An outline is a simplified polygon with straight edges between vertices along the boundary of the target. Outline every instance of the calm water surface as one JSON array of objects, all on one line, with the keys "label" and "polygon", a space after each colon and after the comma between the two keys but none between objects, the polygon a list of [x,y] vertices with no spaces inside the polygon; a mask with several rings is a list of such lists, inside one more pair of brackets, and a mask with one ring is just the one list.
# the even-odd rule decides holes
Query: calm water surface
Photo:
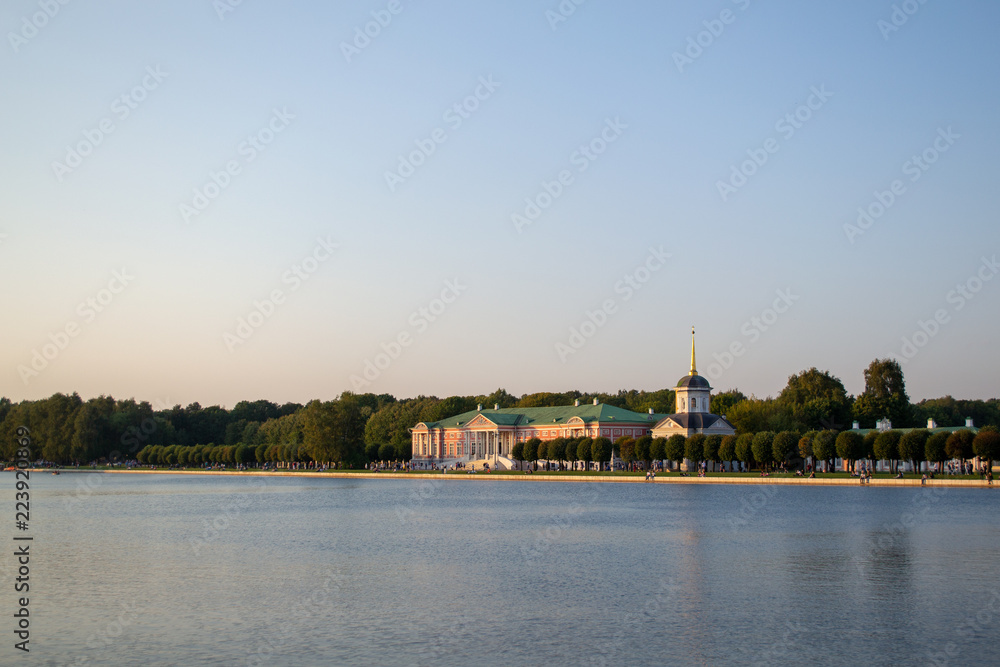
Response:
[{"label": "calm water surface", "polygon": [[[468,481],[367,480],[62,474],[32,476],[31,663],[38,665],[260,665],[677,664],[997,664],[1000,611],[1000,527],[997,492],[988,490],[655,485]],[[22,657],[12,646],[14,596],[5,582],[2,664]],[[13,476],[6,472],[1,495],[13,521]],[[4,549],[4,578],[11,582],[12,549]]]}]

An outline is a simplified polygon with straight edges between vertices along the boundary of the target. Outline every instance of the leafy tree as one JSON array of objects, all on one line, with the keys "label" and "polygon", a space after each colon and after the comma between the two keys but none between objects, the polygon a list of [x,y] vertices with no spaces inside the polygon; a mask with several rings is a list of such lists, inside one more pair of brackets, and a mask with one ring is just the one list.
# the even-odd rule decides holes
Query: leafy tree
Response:
[{"label": "leafy tree", "polygon": [[378,459],[384,461],[391,461],[397,459],[397,450],[391,443],[383,443],[378,450]]},{"label": "leafy tree", "polygon": [[603,463],[610,461],[612,449],[612,444],[609,438],[602,437],[598,437],[593,439],[591,446],[591,455],[594,462]]},{"label": "leafy tree", "polygon": [[973,456],[973,444],[975,436],[971,430],[963,429],[951,433],[948,438],[945,445],[945,452],[950,458],[965,461]]},{"label": "leafy tree", "polygon": [[899,457],[899,451],[898,444],[902,435],[899,430],[893,429],[879,433],[875,440],[874,449],[874,454],[878,460],[888,460],[890,463],[890,470],[895,471],[895,462]]},{"label": "leafy tree", "polygon": [[532,469],[534,469],[534,464],[538,459],[537,452],[538,454],[538,447],[541,442],[540,438],[534,437],[525,441],[523,448],[523,454],[524,460],[532,464]]},{"label": "leafy tree", "polygon": [[901,459],[911,462],[914,472],[920,472],[920,463],[925,460],[926,443],[930,436],[930,432],[925,429],[914,429],[906,432],[902,435],[898,444],[899,454]]},{"label": "leafy tree", "polygon": [[735,446],[737,438],[733,435],[727,435],[722,438],[720,445],[718,456],[721,461],[730,462],[736,460]]},{"label": "leafy tree", "polygon": [[798,433],[791,431],[782,431],[775,436],[772,442],[772,454],[774,462],[783,463],[787,463],[797,456],[798,443],[799,437]]},{"label": "leafy tree", "polygon": [[797,445],[799,456],[805,460],[809,460],[811,464],[815,464],[812,445],[818,431],[808,431],[800,438]]},{"label": "leafy tree", "polygon": [[865,382],[865,390],[856,400],[853,407],[854,417],[866,427],[872,427],[879,418],[888,417],[896,427],[909,425],[911,412],[909,400],[906,391],[902,369],[898,361],[891,359],[875,359],[864,372]]},{"label": "leafy tree", "polygon": [[371,407],[362,406],[356,396],[349,392],[345,392],[337,400],[323,403],[317,400],[311,401],[303,410],[303,432],[306,451],[313,460],[345,462],[357,461],[364,454],[363,450],[365,422],[371,415]]},{"label": "leafy tree", "polygon": [[939,431],[930,435],[925,444],[925,460],[942,465],[946,458],[946,445],[949,434],[945,431]]},{"label": "leafy tree", "polygon": [[712,413],[728,418],[734,406],[748,398],[737,389],[718,393],[711,397],[710,402],[710,408]]},{"label": "leafy tree", "polygon": [[625,461],[630,463],[636,460],[637,458],[635,446],[636,442],[633,438],[626,436],[622,436],[615,441],[614,446],[619,452],[619,456]]},{"label": "leafy tree", "polygon": [[577,446],[577,459],[583,462],[588,463],[593,460],[592,457],[592,440],[589,438],[581,438]]},{"label": "leafy tree", "polygon": [[536,453],[537,460],[548,460],[551,458],[548,454],[548,442],[540,440],[537,446]]},{"label": "leafy tree", "polygon": [[813,441],[812,446],[813,454],[817,460],[821,460],[826,463],[829,469],[831,461],[836,457],[836,445],[837,431],[830,429],[826,429],[817,433]]},{"label": "leafy tree", "polygon": [[[369,463],[378,460],[378,454],[380,447],[377,443],[370,443],[365,446],[365,457]],[[293,455],[288,458],[295,458]]]},{"label": "leafy tree", "polygon": [[665,459],[665,450],[666,438],[653,438],[650,448],[650,455],[653,461],[661,461]]},{"label": "leafy tree", "polygon": [[791,409],[797,421],[805,427],[814,429],[836,427],[844,424],[850,419],[852,402],[841,380],[827,372],[812,368],[789,377],[787,385],[778,397],[778,401]]},{"label": "leafy tree", "polygon": [[250,462],[254,452],[254,449],[245,444],[242,444],[234,448],[234,463],[244,465]]},{"label": "leafy tree", "polygon": [[704,452],[706,436],[702,434],[693,434],[685,441],[684,457],[694,464],[698,467],[704,456]]},{"label": "leafy tree", "polygon": [[558,462],[565,460],[566,446],[566,438],[558,437],[547,443],[547,455],[549,459]]},{"label": "leafy tree", "polygon": [[533,394],[527,394],[518,399],[514,407],[522,408],[541,407],[549,407],[564,406],[570,404],[573,399],[568,398],[565,394],[561,394],[548,392],[542,392]]},{"label": "leafy tree", "polygon": [[569,463],[571,468],[573,467],[573,463],[577,460],[576,451],[577,453],[577,441],[572,439],[567,439],[566,442],[563,458]]},{"label": "leafy tree", "polygon": [[511,458],[518,462],[518,467],[520,471],[521,468],[521,464],[525,459],[524,454],[525,442],[519,441],[512,446],[511,451]]},{"label": "leafy tree", "polygon": [[849,430],[838,434],[835,441],[835,449],[839,457],[844,460],[848,468],[854,470],[854,462],[863,456],[864,450],[863,438],[857,431]]},{"label": "leafy tree", "polygon": [[862,458],[873,460],[875,459],[875,442],[878,436],[879,432],[874,430],[870,430],[863,437],[864,454]]},{"label": "leafy tree", "polygon": [[755,433],[765,431],[795,430],[799,427],[792,409],[782,402],[771,398],[759,399],[752,397],[735,405],[727,415],[728,421],[734,425],[739,433]]},{"label": "leafy tree", "polygon": [[753,446],[753,434],[749,433],[741,433],[736,439],[734,450],[737,460],[744,464],[748,472],[752,467],[754,463]]},{"label": "leafy tree", "polygon": [[651,435],[643,435],[635,440],[635,452],[636,458],[648,465],[652,458],[651,453],[651,444],[653,439]]},{"label": "leafy tree", "polygon": [[811,459],[813,454],[812,447],[812,442],[816,432],[815,431],[811,431],[800,438],[797,444],[799,456],[805,460]]},{"label": "leafy tree", "polygon": [[266,443],[261,443],[255,448],[254,455],[255,460],[259,463],[263,463],[266,462],[266,453],[268,446]]},{"label": "leafy tree", "polygon": [[762,431],[754,434],[751,445],[754,458],[761,464],[762,470],[766,463],[773,460],[773,442],[776,436],[775,432],[771,431]]},{"label": "leafy tree", "polygon": [[929,418],[934,419],[938,426],[945,427],[963,426],[965,418],[972,418],[977,425],[989,425],[1000,426],[1000,399],[980,400],[957,400],[949,395],[942,398],[923,400],[914,406],[914,421],[923,425]]},{"label": "leafy tree", "polygon": [[478,397],[478,402],[488,409],[492,409],[493,406],[498,404],[501,409],[514,407],[517,403],[517,399],[505,390],[505,389],[499,388],[488,396],[482,396]]},{"label": "leafy tree", "polygon": [[988,430],[984,428],[973,438],[973,451],[975,455],[986,461],[987,470],[992,470],[992,462],[1000,458],[1000,433],[992,429]]},{"label": "leafy tree", "polygon": [[704,449],[703,456],[706,461],[715,462],[719,462],[720,458],[719,451],[723,437],[720,435],[707,435],[704,441]]},{"label": "leafy tree", "polygon": [[686,447],[686,439],[684,435],[678,434],[673,434],[667,440],[665,446],[665,458],[674,462],[677,466],[683,460]]}]

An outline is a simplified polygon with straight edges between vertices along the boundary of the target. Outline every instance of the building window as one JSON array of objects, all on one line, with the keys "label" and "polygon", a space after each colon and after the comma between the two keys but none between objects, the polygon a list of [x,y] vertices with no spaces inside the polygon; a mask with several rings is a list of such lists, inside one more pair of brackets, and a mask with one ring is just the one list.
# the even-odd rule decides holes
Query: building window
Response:
[{"label": "building window", "polygon": [[691,405],[692,410],[696,408],[697,403],[696,402],[697,399],[696,398],[692,398]]}]

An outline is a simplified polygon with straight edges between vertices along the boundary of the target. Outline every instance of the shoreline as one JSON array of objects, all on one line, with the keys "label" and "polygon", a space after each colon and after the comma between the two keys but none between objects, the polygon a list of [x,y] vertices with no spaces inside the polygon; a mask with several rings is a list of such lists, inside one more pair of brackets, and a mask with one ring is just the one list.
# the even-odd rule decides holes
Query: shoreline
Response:
[{"label": "shoreline", "polygon": [[[129,474],[148,475],[152,474],[214,476],[303,477],[318,478],[369,479],[461,480],[557,482],[685,484],[790,485],[824,486],[935,487],[994,488],[985,480],[914,479],[874,478],[862,486],[858,478],[834,478],[718,477],[658,477],[651,483],[641,476],[584,475],[512,475],[500,473],[483,474],[453,473],[346,472],[284,471],[176,470],[114,470],[58,469],[59,474],[81,473],[92,474]],[[28,469],[34,472],[54,472],[53,468]]]}]

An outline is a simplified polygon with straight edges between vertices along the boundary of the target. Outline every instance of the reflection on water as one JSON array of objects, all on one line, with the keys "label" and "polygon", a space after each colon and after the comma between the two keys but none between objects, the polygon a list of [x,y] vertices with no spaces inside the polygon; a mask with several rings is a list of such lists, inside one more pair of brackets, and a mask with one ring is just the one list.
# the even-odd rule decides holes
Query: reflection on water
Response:
[{"label": "reflection on water", "polygon": [[[475,662],[550,665],[607,664],[777,664],[807,661],[825,664],[922,664],[954,638],[961,624],[989,606],[1000,581],[996,555],[1000,542],[993,491],[793,487],[703,486],[472,481],[348,480],[67,474],[33,479],[32,658],[36,664],[209,665],[383,664],[388,665],[464,665]],[[968,628],[951,664],[993,660],[994,624]],[[12,501],[12,481],[0,496]]]}]

